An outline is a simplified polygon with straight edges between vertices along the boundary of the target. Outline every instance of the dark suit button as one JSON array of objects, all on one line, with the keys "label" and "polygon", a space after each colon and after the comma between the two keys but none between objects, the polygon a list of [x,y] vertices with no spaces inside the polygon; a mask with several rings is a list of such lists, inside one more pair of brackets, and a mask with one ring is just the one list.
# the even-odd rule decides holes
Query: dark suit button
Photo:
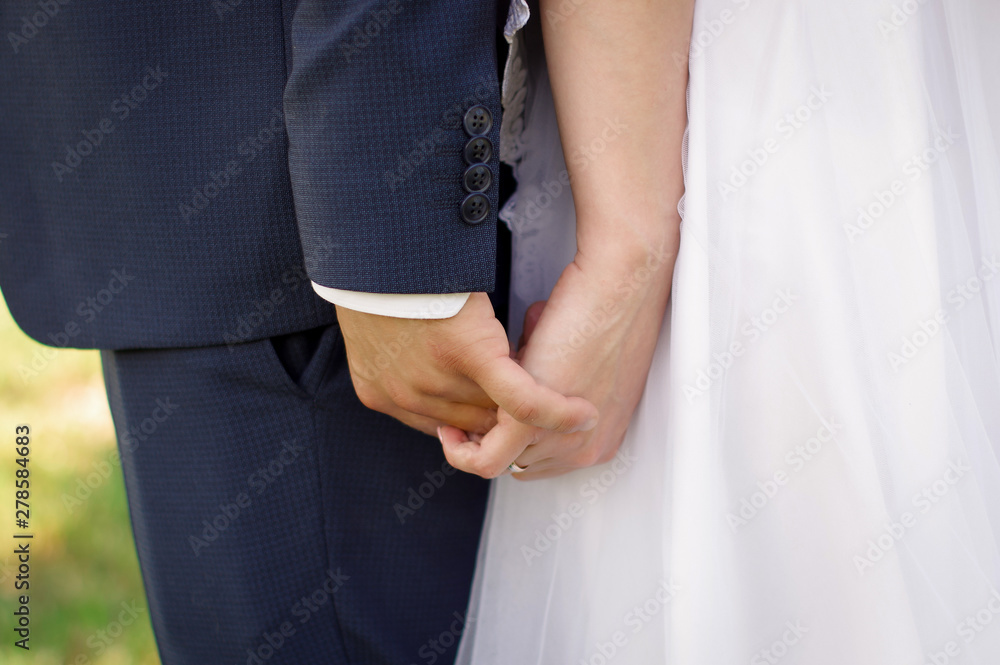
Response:
[{"label": "dark suit button", "polygon": [[492,182],[492,173],[488,166],[484,164],[474,164],[466,169],[463,175],[463,184],[467,192],[482,192],[488,189]]},{"label": "dark suit button", "polygon": [[489,213],[490,209],[490,201],[486,196],[480,193],[472,193],[463,200],[461,207],[462,217],[464,221],[470,224],[477,224],[483,221]]},{"label": "dark suit button", "polygon": [[490,140],[484,137],[473,137],[466,145],[464,151],[464,157],[466,162],[470,165],[489,161],[492,155],[493,146]]},{"label": "dark suit button", "polygon": [[492,126],[492,116],[489,110],[485,106],[477,105],[469,109],[464,116],[464,126],[467,133],[472,136],[476,136],[483,135],[489,132]]}]

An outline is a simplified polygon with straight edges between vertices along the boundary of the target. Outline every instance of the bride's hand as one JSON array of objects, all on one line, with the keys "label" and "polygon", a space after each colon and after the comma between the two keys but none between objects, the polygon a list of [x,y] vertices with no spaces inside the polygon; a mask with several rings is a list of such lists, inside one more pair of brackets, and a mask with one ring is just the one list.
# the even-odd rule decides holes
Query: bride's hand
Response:
[{"label": "bride's hand", "polygon": [[599,422],[594,430],[558,435],[521,424],[500,410],[497,426],[475,442],[459,429],[445,426],[440,433],[446,456],[453,466],[490,478],[501,474],[512,460],[528,471],[516,475],[522,479],[545,478],[611,460],[618,450],[634,410],[642,394],[666,308],[676,248],[676,235],[645,251],[582,253],[565,269],[547,302],[534,304],[526,315],[524,343],[518,356],[524,367],[542,384],[566,394],[584,397],[599,408]]}]

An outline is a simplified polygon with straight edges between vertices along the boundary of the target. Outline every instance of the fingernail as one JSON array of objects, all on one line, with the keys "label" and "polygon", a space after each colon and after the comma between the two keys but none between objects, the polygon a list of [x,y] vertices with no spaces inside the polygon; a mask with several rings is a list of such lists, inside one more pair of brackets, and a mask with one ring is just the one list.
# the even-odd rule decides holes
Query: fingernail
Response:
[{"label": "fingernail", "polygon": [[595,428],[598,423],[598,418],[594,417],[585,422],[579,429],[578,431],[589,431]]},{"label": "fingernail", "polygon": [[438,437],[442,444],[444,443],[443,439],[442,428],[443,427],[439,426],[437,428],[437,433]]}]

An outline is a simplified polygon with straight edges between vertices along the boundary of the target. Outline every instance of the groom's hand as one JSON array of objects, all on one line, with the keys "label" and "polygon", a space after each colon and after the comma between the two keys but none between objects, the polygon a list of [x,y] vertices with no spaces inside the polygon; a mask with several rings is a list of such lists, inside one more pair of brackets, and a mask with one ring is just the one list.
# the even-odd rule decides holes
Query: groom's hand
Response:
[{"label": "groom's hand", "polygon": [[612,256],[581,256],[565,270],[547,302],[534,305],[525,316],[525,345],[520,354],[522,365],[542,383],[567,394],[581,395],[597,406],[600,414],[599,424],[591,431],[572,433],[547,432],[510,418],[501,407],[497,426],[484,436],[469,435],[453,427],[444,428],[440,436],[449,462],[457,468],[483,476],[514,461],[528,470],[515,476],[520,479],[544,478],[612,460],[620,445],[643,391],[667,305],[677,238],[669,238],[655,251]]},{"label": "groom's hand", "polygon": [[[584,399],[565,396],[540,384],[511,357],[505,330],[495,316],[488,296],[484,293],[472,293],[460,313],[447,319],[406,319],[367,314],[337,306],[338,319],[345,342],[353,384],[360,400],[371,409],[387,414],[423,432],[434,435],[441,425],[451,425],[472,433],[485,433],[495,426],[498,406],[514,420],[548,431],[567,432],[592,427],[596,421],[596,408]],[[504,465],[493,470],[497,476],[504,471]]]}]

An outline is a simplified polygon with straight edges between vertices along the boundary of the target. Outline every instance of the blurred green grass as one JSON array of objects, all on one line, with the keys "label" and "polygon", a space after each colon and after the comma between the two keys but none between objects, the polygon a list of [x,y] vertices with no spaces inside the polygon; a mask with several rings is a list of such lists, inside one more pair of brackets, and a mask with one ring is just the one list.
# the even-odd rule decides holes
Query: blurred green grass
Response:
[{"label": "blurred green grass", "polygon": [[[0,553],[0,663],[7,665],[152,665],[159,664],[129,522],[127,504],[111,418],[103,386],[98,352],[47,348],[27,338],[11,319],[5,303],[0,303],[0,507],[0,541],[9,544]],[[32,429],[30,468],[31,542],[30,600],[31,624],[30,652],[15,647],[14,616],[17,596],[27,592],[14,590],[17,564],[13,534],[20,531],[14,522],[15,427],[27,423]],[[117,624],[125,604],[139,607],[139,617],[126,627]]]}]

